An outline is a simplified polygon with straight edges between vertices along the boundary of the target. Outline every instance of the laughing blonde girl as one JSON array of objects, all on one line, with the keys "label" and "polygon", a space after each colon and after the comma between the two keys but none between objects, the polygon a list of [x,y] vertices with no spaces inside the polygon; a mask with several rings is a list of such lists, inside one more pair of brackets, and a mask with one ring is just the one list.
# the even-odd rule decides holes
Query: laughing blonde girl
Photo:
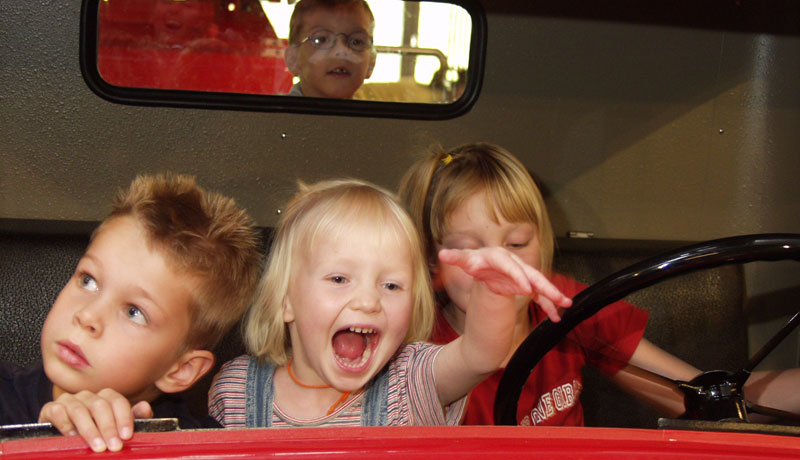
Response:
[{"label": "laughing blonde girl", "polygon": [[209,412],[226,427],[282,427],[332,425],[410,425],[459,424],[469,390],[499,367],[512,342],[508,332],[515,320],[514,295],[537,296],[550,311],[571,303],[538,271],[500,247],[480,250],[445,250],[438,256],[442,263],[458,266],[476,280],[464,335],[447,345],[434,345],[422,342],[429,334],[435,317],[427,264],[415,226],[391,193],[370,184],[353,180],[333,180],[306,186],[290,201],[279,223],[258,297],[246,318],[245,339],[249,354],[226,363],[216,378],[210,393]]}]

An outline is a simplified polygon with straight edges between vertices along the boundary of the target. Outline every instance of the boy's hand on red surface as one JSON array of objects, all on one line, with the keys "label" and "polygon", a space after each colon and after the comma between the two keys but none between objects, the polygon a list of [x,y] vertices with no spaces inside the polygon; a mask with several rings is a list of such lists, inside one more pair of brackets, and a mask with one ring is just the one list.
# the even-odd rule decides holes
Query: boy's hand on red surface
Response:
[{"label": "boy's hand on red surface", "polygon": [[133,434],[133,418],[151,418],[153,414],[150,404],[143,400],[132,407],[125,397],[111,389],[104,389],[97,393],[83,391],[76,394],[65,393],[43,407],[40,413],[39,422],[50,422],[64,435],[81,435],[94,452],[101,452],[106,450],[119,451],[122,447],[122,441],[130,439]]}]

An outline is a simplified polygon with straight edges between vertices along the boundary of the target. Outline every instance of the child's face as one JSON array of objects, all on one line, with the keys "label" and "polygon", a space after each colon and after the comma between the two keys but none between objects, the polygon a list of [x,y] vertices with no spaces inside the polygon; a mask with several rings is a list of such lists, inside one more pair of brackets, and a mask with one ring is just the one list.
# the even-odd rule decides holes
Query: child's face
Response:
[{"label": "child's face", "polygon": [[[498,222],[494,222],[487,204],[485,192],[481,191],[474,194],[461,204],[452,214],[449,221],[449,232],[442,239],[442,244],[436,248],[475,249],[487,247],[504,247],[535,268],[540,269],[541,265],[539,240],[536,226],[529,222],[508,222],[496,211]],[[458,267],[441,263],[437,260],[433,274],[436,279],[436,284],[444,287],[449,297],[461,313],[464,313],[469,300],[474,280]],[[530,299],[522,296],[517,296],[517,306],[521,309],[526,307]]]},{"label": "child's face", "polygon": [[289,325],[293,358],[292,369],[300,380],[309,384],[327,384],[341,391],[354,391],[363,387],[388,361],[396,352],[407,334],[412,315],[413,299],[413,279],[411,250],[405,239],[386,231],[376,231],[374,226],[361,226],[335,237],[321,237],[295,267],[288,295],[284,302],[284,319]]},{"label": "child's face", "polygon": [[193,284],[190,277],[177,274],[167,266],[160,252],[148,247],[142,227],[134,217],[124,216],[108,221],[96,236],[79,262],[75,272],[58,296],[44,324],[41,342],[44,367],[57,392],[64,391],[75,393],[82,390],[98,391],[104,388],[112,388],[132,400],[151,399],[155,396],[155,382],[170,370],[180,353],[189,328],[190,289]]},{"label": "child's face", "polygon": [[[330,49],[315,48],[309,40],[304,43],[290,46],[286,52],[286,63],[290,71],[300,79],[303,96],[350,99],[362,84],[364,80],[370,76],[375,62],[375,57],[371,50],[355,51],[346,46],[346,37],[339,35],[334,38],[335,42]],[[364,8],[350,5],[333,9],[317,8],[308,12],[304,18],[301,40],[318,31],[326,30],[336,34],[342,34],[349,36],[355,32],[371,36],[370,18]]]}]

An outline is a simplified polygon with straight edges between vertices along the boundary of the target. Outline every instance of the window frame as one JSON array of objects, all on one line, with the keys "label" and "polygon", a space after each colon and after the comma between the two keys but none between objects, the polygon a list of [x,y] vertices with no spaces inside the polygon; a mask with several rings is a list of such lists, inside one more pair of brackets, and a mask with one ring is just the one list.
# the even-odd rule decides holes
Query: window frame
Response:
[{"label": "window frame", "polygon": [[409,1],[431,1],[461,6],[470,14],[472,21],[472,33],[470,39],[469,67],[467,71],[467,84],[462,97],[452,103],[444,104],[410,103],[314,98],[283,95],[265,95],[124,87],[113,85],[103,80],[98,70],[98,11],[100,0],[83,0],[81,8],[80,35],[80,67],[85,82],[94,93],[111,102],[130,105],[268,112],[280,112],[306,114],[429,120],[447,120],[463,115],[471,109],[479,95],[484,74],[487,34],[487,23],[485,11],[476,0],[404,0]]}]

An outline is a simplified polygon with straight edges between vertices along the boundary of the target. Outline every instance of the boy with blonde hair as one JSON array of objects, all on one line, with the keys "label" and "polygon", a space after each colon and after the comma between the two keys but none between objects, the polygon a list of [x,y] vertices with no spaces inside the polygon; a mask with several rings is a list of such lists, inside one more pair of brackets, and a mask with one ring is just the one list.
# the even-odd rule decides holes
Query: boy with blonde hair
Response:
[{"label": "boy with blonde hair", "polygon": [[239,320],[254,294],[261,268],[260,236],[247,215],[232,199],[201,189],[190,176],[166,174],[138,177],[115,198],[110,215],[96,229],[74,273],[55,300],[41,331],[42,362],[26,370],[3,364],[0,392],[0,424],[50,421],[64,434],[81,434],[94,451],[117,450],[132,434],[133,414],[142,417],[176,417],[183,428],[204,426],[178,401],[167,395],[188,389],[212,368],[215,359],[211,351],[226,332]]}]

